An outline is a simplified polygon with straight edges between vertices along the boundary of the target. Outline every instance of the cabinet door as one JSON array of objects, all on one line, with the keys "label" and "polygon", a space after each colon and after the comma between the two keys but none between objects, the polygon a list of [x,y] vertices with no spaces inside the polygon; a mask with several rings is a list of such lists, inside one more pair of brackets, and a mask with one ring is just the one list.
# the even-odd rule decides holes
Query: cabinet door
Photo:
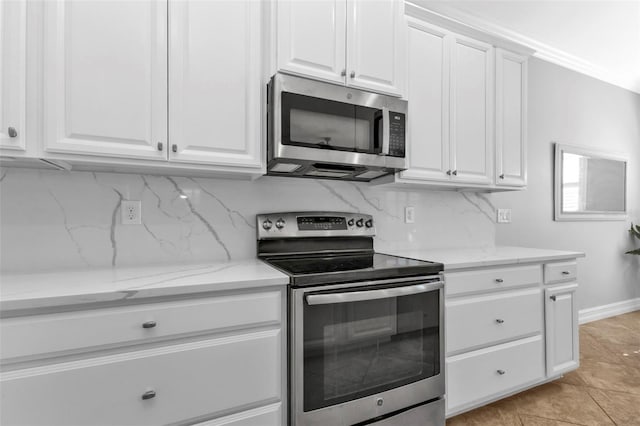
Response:
[{"label": "cabinet door", "polygon": [[180,1],[170,2],[170,23],[169,141],[171,148],[169,156],[170,161],[247,167],[255,169],[261,166],[261,118],[262,102],[260,33],[261,29],[261,2],[228,0],[211,2],[195,1]]},{"label": "cabinet door", "polygon": [[492,183],[493,167],[492,163],[493,141],[492,130],[493,114],[493,49],[490,45],[456,35],[453,45],[451,75],[451,110],[450,131],[452,156],[451,161],[452,181],[488,184]]},{"label": "cabinet door", "polygon": [[527,177],[526,162],[526,129],[527,79],[527,58],[500,49],[496,49],[496,171],[496,184],[502,186],[525,186]]},{"label": "cabinet door", "polygon": [[405,58],[405,39],[404,2],[391,0],[347,0],[347,84],[356,87],[394,95],[402,95],[403,75],[406,71]]},{"label": "cabinet door", "polygon": [[45,50],[44,63],[44,128],[45,150],[51,152],[100,155],[105,156],[166,160],[167,122],[167,1],[69,1],[57,0],[45,2],[44,29]]},{"label": "cabinet door", "polygon": [[25,111],[26,47],[26,11],[27,1],[1,1],[0,6],[0,148],[9,150],[9,155],[25,150]]},{"label": "cabinet door", "polygon": [[449,103],[449,55],[446,33],[410,18],[408,28],[408,74],[409,114],[407,145],[407,155],[408,169],[400,174],[401,178],[427,180],[450,180],[446,173],[449,168],[449,131],[448,127]]},{"label": "cabinet door", "polygon": [[552,377],[579,367],[578,314],[576,299],[577,282],[567,285],[557,286],[545,289],[545,319],[546,341],[546,354],[547,376]]},{"label": "cabinet door", "polygon": [[343,84],[345,80],[346,16],[346,0],[314,0],[310,1],[280,0],[276,3],[277,35],[277,66],[279,70]]}]

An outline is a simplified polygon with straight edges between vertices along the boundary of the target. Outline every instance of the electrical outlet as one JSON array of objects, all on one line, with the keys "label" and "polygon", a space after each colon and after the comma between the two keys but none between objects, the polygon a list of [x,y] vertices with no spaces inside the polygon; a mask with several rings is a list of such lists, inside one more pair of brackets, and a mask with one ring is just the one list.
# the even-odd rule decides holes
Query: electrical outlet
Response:
[{"label": "electrical outlet", "polygon": [[411,206],[406,206],[404,211],[405,215],[405,223],[409,224],[410,223],[414,223],[415,221],[415,208]]},{"label": "electrical outlet", "polygon": [[139,201],[126,200],[121,202],[121,220],[123,225],[141,224],[141,202]]},{"label": "electrical outlet", "polygon": [[511,209],[497,209],[497,222],[500,223],[511,223]]}]

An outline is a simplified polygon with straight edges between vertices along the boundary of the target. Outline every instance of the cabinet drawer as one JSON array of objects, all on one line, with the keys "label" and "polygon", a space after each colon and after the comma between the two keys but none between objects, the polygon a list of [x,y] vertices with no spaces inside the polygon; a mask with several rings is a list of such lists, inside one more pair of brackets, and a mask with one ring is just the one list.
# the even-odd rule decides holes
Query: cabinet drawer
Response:
[{"label": "cabinet drawer", "polygon": [[[0,417],[0,424],[51,425],[136,425],[169,424],[265,401],[278,401],[281,396],[281,336],[279,328],[258,332],[91,359],[9,372],[2,375],[2,410]],[[154,391],[156,396],[149,399],[142,399],[143,394]]]},{"label": "cabinet drawer", "polygon": [[450,413],[472,404],[540,380],[544,377],[544,367],[543,344],[541,335],[520,340],[448,358],[446,362],[447,394],[447,411]]},{"label": "cabinet drawer", "polygon": [[557,283],[575,280],[577,277],[577,265],[575,261],[568,261],[570,262],[549,263],[544,265],[544,280],[545,284]]},{"label": "cabinet drawer", "polygon": [[495,268],[483,270],[461,272],[445,273],[445,290],[447,296],[459,295],[469,293],[473,293],[491,290],[497,290],[517,287],[534,285],[542,282],[542,276],[541,265],[532,265],[530,266],[523,266],[503,268]]},{"label": "cabinet drawer", "polygon": [[453,299],[447,301],[445,311],[446,347],[447,353],[451,353],[534,334],[542,332],[542,297],[540,288],[531,289],[479,296]]},{"label": "cabinet drawer", "polygon": [[278,403],[254,409],[228,416],[196,424],[195,426],[279,426],[283,424],[281,409],[282,411],[282,403]]},{"label": "cabinet drawer", "polygon": [[1,340],[0,357],[4,363],[9,359],[21,357],[38,358],[45,354],[64,351],[74,351],[92,347],[145,341],[182,334],[204,332],[210,330],[247,326],[260,323],[279,323],[281,316],[281,291],[273,291],[250,294],[220,296],[192,300],[90,310],[3,319],[0,323],[0,332]]}]

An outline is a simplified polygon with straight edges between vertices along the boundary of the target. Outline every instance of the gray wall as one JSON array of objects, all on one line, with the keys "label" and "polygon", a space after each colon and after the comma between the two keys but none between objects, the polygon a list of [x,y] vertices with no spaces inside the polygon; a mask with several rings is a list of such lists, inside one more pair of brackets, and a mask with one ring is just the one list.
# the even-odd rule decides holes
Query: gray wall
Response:
[{"label": "gray wall", "polygon": [[[640,257],[622,254],[636,244],[627,231],[631,221],[640,224],[640,95],[631,92],[537,59],[531,59],[529,71],[528,134],[528,189],[522,192],[494,194],[491,199],[497,208],[512,208],[512,224],[497,224],[496,244],[585,251],[587,257],[579,261],[579,308],[593,307],[640,297]],[[629,158],[629,219],[622,221],[554,222],[553,217],[553,141],[593,149],[626,154]]]}]

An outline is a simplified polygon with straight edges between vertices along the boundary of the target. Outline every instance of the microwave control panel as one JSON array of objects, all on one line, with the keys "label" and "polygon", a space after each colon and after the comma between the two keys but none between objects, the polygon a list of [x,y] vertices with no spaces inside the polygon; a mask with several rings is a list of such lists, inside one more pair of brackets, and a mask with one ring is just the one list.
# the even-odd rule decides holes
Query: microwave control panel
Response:
[{"label": "microwave control panel", "polygon": [[405,157],[405,144],[406,122],[406,117],[404,113],[389,111],[389,155],[396,157]]}]

